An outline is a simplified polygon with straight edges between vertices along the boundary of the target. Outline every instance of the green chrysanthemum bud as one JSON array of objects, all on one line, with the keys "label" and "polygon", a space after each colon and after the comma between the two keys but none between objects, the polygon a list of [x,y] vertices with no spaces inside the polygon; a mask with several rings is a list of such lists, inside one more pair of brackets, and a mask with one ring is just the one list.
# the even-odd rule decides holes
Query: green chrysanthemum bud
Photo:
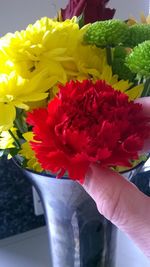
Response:
[{"label": "green chrysanthemum bud", "polygon": [[142,77],[150,77],[150,41],[145,41],[134,48],[132,52],[127,56],[126,61],[127,66],[129,67],[131,71]]},{"label": "green chrysanthemum bud", "polygon": [[89,44],[94,44],[99,47],[102,47],[109,46],[113,47],[117,45],[124,44],[125,42],[128,38],[129,26],[125,23],[120,20],[115,19],[117,20],[113,20],[99,21],[94,23],[89,26],[84,36],[84,41]]},{"label": "green chrysanthemum bud", "polygon": [[125,64],[125,59],[127,55],[127,50],[123,47],[117,47],[114,49],[113,58],[112,67],[113,73],[118,75],[120,79],[129,80],[129,81],[133,81],[134,77],[135,79],[135,74],[131,72],[131,71]]},{"label": "green chrysanthemum bud", "polygon": [[129,39],[127,41],[126,45],[130,47],[132,47],[136,46],[141,43],[147,40],[150,40],[150,25],[148,24],[136,24],[130,27],[129,28]]}]

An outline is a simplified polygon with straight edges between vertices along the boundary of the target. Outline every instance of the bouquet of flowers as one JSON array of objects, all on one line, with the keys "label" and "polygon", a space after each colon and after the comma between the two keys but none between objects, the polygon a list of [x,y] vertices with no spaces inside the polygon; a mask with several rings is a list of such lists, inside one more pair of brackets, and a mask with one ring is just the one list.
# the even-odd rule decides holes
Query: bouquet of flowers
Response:
[{"label": "bouquet of flowers", "polygon": [[45,17],[28,26],[25,30],[9,33],[0,39],[0,152],[1,156],[5,154],[10,158],[15,156],[19,157],[22,166],[38,172],[49,172],[61,177],[66,173],[70,178],[83,182],[86,173],[90,164],[95,163],[109,167],[120,171],[134,166],[141,161],[141,150],[145,141],[150,135],[149,119],[143,113],[142,105],[135,101],[137,98],[150,95],[150,52],[150,25],[146,23],[138,23],[133,20],[122,21],[117,19],[112,19],[115,11],[105,7],[109,0],[97,1],[70,1],[66,8],[59,12],[57,18],[49,18]]}]

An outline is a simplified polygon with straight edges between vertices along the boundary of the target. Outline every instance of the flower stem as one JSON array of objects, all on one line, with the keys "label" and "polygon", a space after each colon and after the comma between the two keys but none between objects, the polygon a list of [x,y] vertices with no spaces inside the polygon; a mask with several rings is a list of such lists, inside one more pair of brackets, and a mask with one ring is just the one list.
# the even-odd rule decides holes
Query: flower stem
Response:
[{"label": "flower stem", "polygon": [[14,122],[15,127],[19,129],[18,130],[21,132],[19,133],[24,133],[24,131],[21,124],[20,123],[17,118],[16,118]]},{"label": "flower stem", "polygon": [[21,147],[21,146],[19,142],[15,136],[10,129],[8,131],[11,136],[14,140],[14,142],[17,148],[20,149]]},{"label": "flower stem", "polygon": [[112,64],[112,54],[111,47],[106,47],[106,50],[107,62],[111,67]]},{"label": "flower stem", "polygon": [[27,125],[26,124],[23,118],[24,116],[23,111],[18,109],[16,109],[16,114],[17,112],[16,118],[14,122],[14,123],[16,127],[21,132],[19,133],[24,133],[28,131]]},{"label": "flower stem", "polygon": [[143,97],[148,96],[150,96],[150,78],[146,80],[144,87],[144,89],[141,96]]}]

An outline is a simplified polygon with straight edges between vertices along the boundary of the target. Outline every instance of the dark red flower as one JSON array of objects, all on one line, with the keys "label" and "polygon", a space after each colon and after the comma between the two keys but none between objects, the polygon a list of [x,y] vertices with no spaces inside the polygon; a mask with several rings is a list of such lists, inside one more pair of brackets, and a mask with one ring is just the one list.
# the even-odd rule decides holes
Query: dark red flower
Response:
[{"label": "dark red flower", "polygon": [[106,8],[106,6],[109,1],[110,0],[70,0],[68,4],[65,9],[61,9],[61,13],[62,19],[63,21],[67,19],[71,19],[73,16],[77,16],[77,17],[83,14],[84,22],[84,24],[91,23],[101,20],[105,20],[113,18],[115,11],[115,9]]},{"label": "dark red flower", "polygon": [[142,149],[144,141],[150,134],[150,128],[148,124],[148,120],[143,114],[141,105],[129,100],[127,95],[118,91],[113,89],[110,85],[107,85],[104,81],[100,80],[95,83],[89,80],[82,81],[84,82],[72,81],[63,86],[60,86],[60,90],[59,95],[54,98],[49,104],[47,109],[38,109],[28,113],[27,122],[33,126],[34,138],[37,142],[32,142],[32,147],[36,154],[37,158],[43,169],[51,171],[55,173],[60,177],[67,171],[70,178],[79,180],[82,182],[89,167],[90,163],[95,162],[102,165],[109,166],[124,166],[131,167],[131,160],[138,160],[138,152]]}]

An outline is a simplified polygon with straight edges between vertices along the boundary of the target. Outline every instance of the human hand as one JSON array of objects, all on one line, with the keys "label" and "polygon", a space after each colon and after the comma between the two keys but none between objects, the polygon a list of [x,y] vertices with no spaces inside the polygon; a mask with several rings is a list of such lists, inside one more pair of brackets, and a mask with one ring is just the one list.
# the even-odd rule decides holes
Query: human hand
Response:
[{"label": "human hand", "polygon": [[[85,178],[84,188],[95,201],[98,209],[100,213],[113,223],[119,228],[128,234],[133,241],[137,244],[146,255],[150,258],[150,198],[145,195],[136,188],[133,184],[128,181],[121,175],[108,169],[95,165],[91,165],[90,169]],[[143,104],[144,111],[145,115],[150,116],[150,97],[146,97],[148,98],[143,98],[138,101]],[[150,151],[150,140],[147,140],[145,144],[144,150]]]}]

